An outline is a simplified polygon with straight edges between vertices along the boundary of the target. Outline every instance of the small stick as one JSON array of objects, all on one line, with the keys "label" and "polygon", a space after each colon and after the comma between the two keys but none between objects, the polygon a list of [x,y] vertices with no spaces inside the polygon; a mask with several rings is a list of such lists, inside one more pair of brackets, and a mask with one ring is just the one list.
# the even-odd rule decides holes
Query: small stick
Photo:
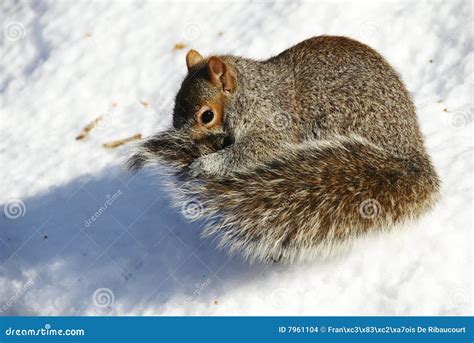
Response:
[{"label": "small stick", "polygon": [[140,140],[142,137],[143,136],[139,133],[127,138],[113,141],[106,143],[103,144],[103,147],[108,148],[115,148],[122,145],[130,142],[136,140]]},{"label": "small stick", "polygon": [[147,105],[149,105],[147,101],[141,100],[138,101],[145,107],[145,108],[149,106]]},{"label": "small stick", "polygon": [[81,140],[87,137],[88,133],[103,119],[103,116],[101,115],[95,119],[85,126],[82,131],[75,139],[77,140]]},{"label": "small stick", "polygon": [[175,43],[174,49],[175,51],[183,49],[187,47],[187,45],[182,43],[177,43],[176,45]]}]

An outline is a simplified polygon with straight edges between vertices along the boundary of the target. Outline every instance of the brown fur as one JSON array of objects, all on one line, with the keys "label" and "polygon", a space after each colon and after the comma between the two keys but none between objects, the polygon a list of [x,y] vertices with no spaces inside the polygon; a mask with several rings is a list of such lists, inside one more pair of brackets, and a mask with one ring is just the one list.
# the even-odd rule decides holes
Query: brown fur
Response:
[{"label": "brown fur", "polygon": [[[412,99],[399,76],[381,55],[366,45],[344,37],[321,36],[306,40],[266,61],[256,61],[234,56],[214,56],[192,64],[177,96],[173,119],[174,129],[151,138],[130,162],[138,167],[149,161],[159,161],[172,167],[173,174],[187,174],[186,192],[177,195],[178,203],[186,202],[189,196],[202,200],[205,214],[210,220],[203,234],[217,237],[219,246],[226,247],[231,253],[239,251],[247,258],[260,261],[310,259],[320,253],[367,232],[387,229],[405,221],[416,218],[433,206],[438,195],[439,179],[425,150]],[[195,119],[196,104],[220,100],[219,124],[203,129]]]}]

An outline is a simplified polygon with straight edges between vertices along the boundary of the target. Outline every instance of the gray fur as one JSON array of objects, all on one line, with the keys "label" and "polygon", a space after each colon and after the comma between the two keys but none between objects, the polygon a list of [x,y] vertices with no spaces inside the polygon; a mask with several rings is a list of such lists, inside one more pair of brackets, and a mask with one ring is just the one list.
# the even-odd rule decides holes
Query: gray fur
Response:
[{"label": "gray fur", "polygon": [[[206,60],[191,69],[177,97],[174,114],[174,128],[151,138],[130,161],[136,168],[150,161],[159,161],[171,167],[175,175],[186,175],[186,192],[177,195],[177,203],[184,203],[191,197],[202,202],[205,215],[210,219],[203,235],[216,237],[220,247],[225,247],[230,253],[239,252],[247,259],[268,262],[274,260],[290,261],[312,259],[317,251],[328,251],[366,232],[387,229],[407,220],[417,218],[434,205],[439,189],[439,180],[426,151],[411,98],[397,73],[377,52],[362,43],[343,37],[320,36],[304,41],[267,61],[256,61],[234,56],[220,56],[236,81],[236,91],[225,92],[209,82],[207,76]],[[223,100],[224,120],[222,126],[208,130],[196,137],[195,117],[191,110],[195,102],[216,97]],[[379,208],[375,216],[367,215],[361,208],[365,203]]]}]

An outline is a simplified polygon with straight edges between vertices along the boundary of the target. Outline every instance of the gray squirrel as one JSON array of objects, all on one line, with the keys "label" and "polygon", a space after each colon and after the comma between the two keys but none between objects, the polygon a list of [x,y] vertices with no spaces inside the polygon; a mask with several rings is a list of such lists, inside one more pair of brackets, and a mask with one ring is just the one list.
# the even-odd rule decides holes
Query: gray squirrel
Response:
[{"label": "gray squirrel", "polygon": [[186,57],[188,72],[175,99],[173,127],[144,141],[129,161],[129,166],[136,170],[150,163],[158,163],[171,171],[184,194],[177,197],[179,204],[194,198],[201,202],[203,214],[209,219],[202,235],[215,237],[219,246],[250,260],[260,262],[311,260],[368,232],[380,231],[418,217],[433,207],[438,197],[439,179],[424,146],[413,102],[400,77],[381,55],[365,44],[346,37],[318,36],[304,41],[267,60],[259,61],[229,55],[204,58],[196,50],[190,50]]}]

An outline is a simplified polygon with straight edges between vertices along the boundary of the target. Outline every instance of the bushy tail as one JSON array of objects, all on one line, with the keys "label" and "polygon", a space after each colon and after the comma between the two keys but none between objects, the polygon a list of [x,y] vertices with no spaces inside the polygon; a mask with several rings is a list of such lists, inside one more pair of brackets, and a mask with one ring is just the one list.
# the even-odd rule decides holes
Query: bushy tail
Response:
[{"label": "bushy tail", "polygon": [[[369,231],[382,230],[409,219],[416,218],[434,204],[438,193],[439,183],[436,173],[428,157],[423,153],[415,153],[411,156],[397,157],[363,139],[355,137],[343,137],[328,141],[317,141],[288,146],[280,158],[259,166],[253,172],[237,174],[225,179],[208,178],[197,181],[189,181],[179,190],[185,195],[178,200],[184,209],[188,201],[198,203],[202,212],[209,220],[203,235],[216,237],[219,246],[228,249],[231,253],[240,252],[247,259],[267,262],[273,260],[289,261],[310,259],[314,254],[325,252],[339,244]],[[169,164],[166,153],[160,152],[158,158]]]}]

